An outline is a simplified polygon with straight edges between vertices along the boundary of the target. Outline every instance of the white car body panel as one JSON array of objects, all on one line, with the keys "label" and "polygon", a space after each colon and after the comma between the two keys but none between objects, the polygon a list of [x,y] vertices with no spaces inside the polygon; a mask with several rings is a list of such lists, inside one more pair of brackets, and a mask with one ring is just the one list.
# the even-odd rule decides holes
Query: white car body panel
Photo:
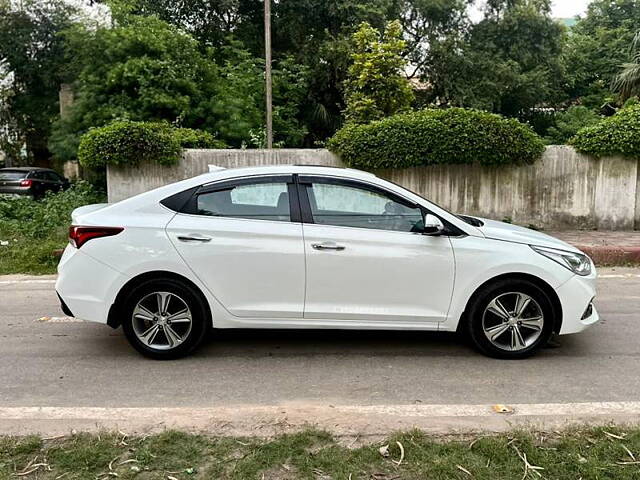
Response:
[{"label": "white car body panel", "polygon": [[[304,317],[310,319],[334,319],[366,322],[395,321],[414,323],[442,322],[447,315],[454,281],[455,266],[451,244],[448,237],[433,237],[411,233],[324,225],[305,224],[303,228],[305,247],[307,254],[307,279]],[[313,249],[311,245],[332,242],[344,247],[344,251],[322,251]],[[425,277],[438,278],[438,282],[429,282],[429,287],[425,289]]]},{"label": "white car body panel", "polygon": [[[305,259],[302,235],[302,223],[227,218],[177,214],[169,223],[166,230],[170,240],[194,274],[232,315],[240,317],[266,317],[299,318],[303,316],[305,288]],[[182,236],[197,235],[210,238],[209,243],[184,243],[177,238]]]},{"label": "white car body panel", "polygon": [[[75,316],[84,320],[107,323],[110,309],[118,294],[129,281],[147,272],[169,272],[187,278],[201,291],[208,303],[214,326],[218,328],[312,328],[456,330],[471,295],[484,283],[500,275],[516,273],[530,275],[547,283],[559,297],[563,313],[561,334],[578,332],[599,320],[596,310],[586,321],[579,318],[595,294],[595,268],[588,277],[581,277],[531,249],[530,244],[576,251],[574,247],[539,232],[489,220],[481,227],[475,227],[415,194],[371,174],[354,170],[305,166],[274,166],[218,170],[153,190],[114,204],[82,207],[73,213],[73,224],[81,225],[125,227],[118,235],[88,241],[81,249],[68,245],[58,267],[57,291]],[[193,187],[223,180],[250,176],[294,173],[350,178],[373,184],[421,205],[464,232],[465,236],[453,237],[288,222],[206,217],[176,213],[160,204],[163,199]],[[176,236],[191,233],[210,235],[211,242],[197,245],[180,243]],[[345,250],[337,252],[317,251],[310,246],[314,243],[328,241],[344,244]]]}]

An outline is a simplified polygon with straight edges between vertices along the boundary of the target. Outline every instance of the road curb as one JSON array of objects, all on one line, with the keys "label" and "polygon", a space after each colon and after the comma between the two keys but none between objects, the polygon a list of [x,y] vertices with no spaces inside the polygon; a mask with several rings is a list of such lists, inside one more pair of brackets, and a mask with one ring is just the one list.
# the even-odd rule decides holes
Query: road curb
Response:
[{"label": "road curb", "polygon": [[579,249],[591,257],[595,264],[599,266],[604,265],[610,266],[615,265],[620,266],[632,264],[640,264],[640,247],[630,246],[605,246],[583,245],[574,245]]},{"label": "road curb", "polygon": [[640,425],[640,402],[596,402],[588,403],[492,405],[326,405],[304,404],[278,405],[243,405],[219,407],[139,407],[125,408],[101,407],[0,407],[0,435],[64,435],[74,431],[98,432],[102,430],[119,430],[131,434],[156,433],[171,429],[225,436],[251,436],[266,437],[313,428],[324,430],[338,436],[363,435],[367,436],[386,435],[399,430],[419,429],[432,434],[463,434],[481,432],[497,433],[523,427],[539,430],[561,428],[579,425],[605,425],[613,423],[624,425]]}]

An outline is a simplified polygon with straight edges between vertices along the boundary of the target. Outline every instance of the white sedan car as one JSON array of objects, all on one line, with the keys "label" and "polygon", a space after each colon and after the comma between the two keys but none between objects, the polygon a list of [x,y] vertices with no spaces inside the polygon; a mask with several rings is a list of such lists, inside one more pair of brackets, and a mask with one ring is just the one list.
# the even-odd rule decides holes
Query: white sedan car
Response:
[{"label": "white sedan car", "polygon": [[56,288],[66,314],[115,327],[122,326],[131,345],[144,354],[158,359],[182,357],[196,349],[211,328],[301,328],[464,331],[481,353],[500,358],[523,358],[540,349],[552,335],[578,333],[600,320],[594,306],[596,271],[590,258],[572,246],[544,234],[501,222],[456,215],[397,185],[362,171],[317,166],[270,166],[215,171],[150,191],[114,204],[89,205],[73,211],[70,241],[59,264]]}]

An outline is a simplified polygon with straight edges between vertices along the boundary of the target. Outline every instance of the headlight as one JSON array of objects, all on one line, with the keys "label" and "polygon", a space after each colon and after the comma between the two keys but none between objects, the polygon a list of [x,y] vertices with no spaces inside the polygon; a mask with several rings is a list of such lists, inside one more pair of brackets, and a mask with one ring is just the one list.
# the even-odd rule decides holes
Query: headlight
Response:
[{"label": "headlight", "polygon": [[553,248],[530,245],[533,250],[540,254],[545,256],[569,269],[576,274],[583,276],[588,276],[591,272],[591,262],[588,256],[580,253],[567,251]]}]

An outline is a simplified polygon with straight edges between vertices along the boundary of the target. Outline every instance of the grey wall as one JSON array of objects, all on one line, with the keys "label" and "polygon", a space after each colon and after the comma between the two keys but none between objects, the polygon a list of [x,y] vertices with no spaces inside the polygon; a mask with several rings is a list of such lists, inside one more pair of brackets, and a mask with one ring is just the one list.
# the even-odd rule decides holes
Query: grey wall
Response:
[{"label": "grey wall", "polygon": [[[529,166],[485,167],[473,165],[449,165],[378,171],[378,175],[400,184],[452,211],[498,219],[510,218],[514,223],[534,225],[546,229],[590,228],[627,230],[640,229],[640,161],[618,158],[596,159],[579,154],[568,146],[552,146],[547,148],[541,160]],[[277,149],[273,150],[187,150],[179,166],[165,167],[155,164],[142,165],[135,168],[109,168],[107,177],[109,201],[114,202],[145,191],[208,171],[209,164],[230,168],[244,166],[286,164],[309,164],[341,166],[340,160],[326,150],[296,149]]]}]

